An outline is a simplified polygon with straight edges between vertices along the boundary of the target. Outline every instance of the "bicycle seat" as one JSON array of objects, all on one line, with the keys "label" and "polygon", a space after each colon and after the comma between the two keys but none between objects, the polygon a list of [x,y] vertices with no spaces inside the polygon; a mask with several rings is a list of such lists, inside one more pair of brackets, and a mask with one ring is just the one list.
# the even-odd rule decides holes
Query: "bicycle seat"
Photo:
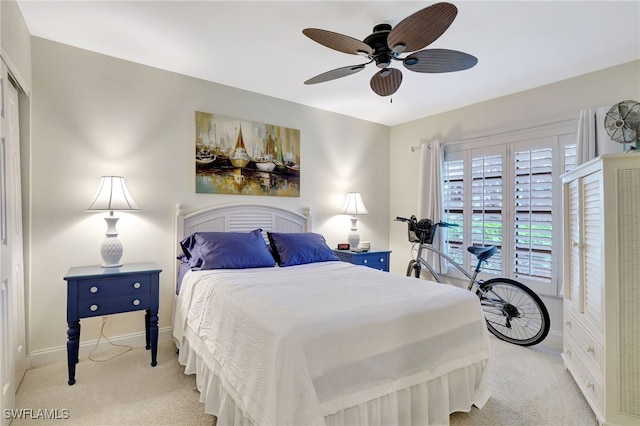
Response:
[{"label": "bicycle seat", "polygon": [[488,259],[494,255],[497,251],[497,247],[495,246],[479,247],[481,246],[471,246],[466,249],[478,258],[478,259],[483,261]]}]

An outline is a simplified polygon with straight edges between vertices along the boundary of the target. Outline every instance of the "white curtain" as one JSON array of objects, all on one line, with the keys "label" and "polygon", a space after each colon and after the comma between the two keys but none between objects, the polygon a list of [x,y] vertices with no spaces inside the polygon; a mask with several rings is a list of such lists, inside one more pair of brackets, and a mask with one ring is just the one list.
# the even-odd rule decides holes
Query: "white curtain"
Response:
[{"label": "white curtain", "polygon": [[597,142],[596,133],[596,111],[589,109],[580,111],[580,117],[579,117],[576,148],[576,166],[592,159],[596,157],[596,146]]},{"label": "white curtain", "polygon": [[[418,219],[430,219],[434,222],[440,222],[443,217],[442,192],[443,172],[442,174],[443,156],[444,151],[440,142],[436,140],[431,142],[424,142],[421,144],[418,195],[418,210],[417,215]],[[436,267],[436,272],[441,272],[443,269],[437,255],[428,251],[425,260]],[[440,235],[442,230],[438,228],[433,241],[433,246],[439,249],[441,240]]]}]

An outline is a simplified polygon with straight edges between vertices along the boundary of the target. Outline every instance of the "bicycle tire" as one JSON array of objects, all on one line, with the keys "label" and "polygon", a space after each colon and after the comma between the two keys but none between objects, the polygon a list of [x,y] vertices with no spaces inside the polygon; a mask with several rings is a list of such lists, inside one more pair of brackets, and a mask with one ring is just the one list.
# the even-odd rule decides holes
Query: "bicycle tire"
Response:
[{"label": "bicycle tire", "polygon": [[[484,282],[476,293],[480,299],[486,322],[489,331],[498,338],[504,341],[521,346],[529,346],[537,344],[543,341],[549,333],[550,321],[548,310],[538,295],[526,286],[516,281],[505,278],[494,278]],[[488,299],[487,295],[493,294],[506,301],[506,305],[498,307]]]}]

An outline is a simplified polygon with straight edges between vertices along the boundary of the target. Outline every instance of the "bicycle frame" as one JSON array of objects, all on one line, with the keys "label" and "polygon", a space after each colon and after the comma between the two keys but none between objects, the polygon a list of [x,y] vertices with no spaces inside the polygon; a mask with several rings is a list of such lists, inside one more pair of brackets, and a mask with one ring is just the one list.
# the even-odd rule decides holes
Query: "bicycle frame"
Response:
[{"label": "bicycle frame", "polygon": [[[472,274],[470,273],[448,255],[428,244],[420,242],[416,259],[413,259],[412,262],[418,261],[420,265],[426,267],[438,283],[443,283],[443,280],[430,263],[422,258],[423,250],[428,250],[437,254],[448,261],[470,280],[466,290],[473,291],[474,283],[476,286],[476,290],[482,293],[481,304],[487,304],[492,306],[503,312],[504,307],[508,302],[491,290],[490,295],[482,286],[483,281],[478,281],[477,276],[481,270],[481,266],[482,260],[478,259],[477,265]],[[410,263],[409,268],[413,267],[414,263]],[[409,269],[407,273],[409,276]]]},{"label": "bicycle frame", "polygon": [[426,267],[427,269],[438,283],[443,283],[443,281],[439,274],[435,270],[432,265],[422,258],[423,250],[427,250],[436,253],[439,257],[439,259],[444,258],[455,267],[470,280],[467,289],[472,290],[474,284],[479,284],[477,276],[480,271],[481,260],[478,260],[478,263],[472,275],[448,255],[428,244],[420,242],[416,258],[420,265]]}]

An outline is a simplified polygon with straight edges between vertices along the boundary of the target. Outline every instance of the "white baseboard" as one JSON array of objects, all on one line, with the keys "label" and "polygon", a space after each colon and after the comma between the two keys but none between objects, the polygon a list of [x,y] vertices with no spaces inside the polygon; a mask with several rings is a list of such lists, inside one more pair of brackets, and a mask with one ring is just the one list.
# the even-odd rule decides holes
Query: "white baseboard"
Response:
[{"label": "white baseboard", "polygon": [[[45,349],[32,352],[27,358],[27,369],[40,367],[48,364],[67,360],[67,347],[64,345]],[[146,338],[144,332],[139,332],[113,337],[109,337],[109,340],[115,344],[137,347],[146,345]],[[113,348],[106,339],[102,338],[96,348],[97,339],[80,343],[79,353],[79,357],[87,357],[94,348],[98,351],[104,351]],[[171,327],[159,328],[158,340],[161,341],[173,339],[172,331]]]},{"label": "white baseboard", "polygon": [[563,333],[559,331],[554,330],[550,330],[550,331],[545,340],[536,346],[537,348],[558,354],[562,353],[563,349]]}]

